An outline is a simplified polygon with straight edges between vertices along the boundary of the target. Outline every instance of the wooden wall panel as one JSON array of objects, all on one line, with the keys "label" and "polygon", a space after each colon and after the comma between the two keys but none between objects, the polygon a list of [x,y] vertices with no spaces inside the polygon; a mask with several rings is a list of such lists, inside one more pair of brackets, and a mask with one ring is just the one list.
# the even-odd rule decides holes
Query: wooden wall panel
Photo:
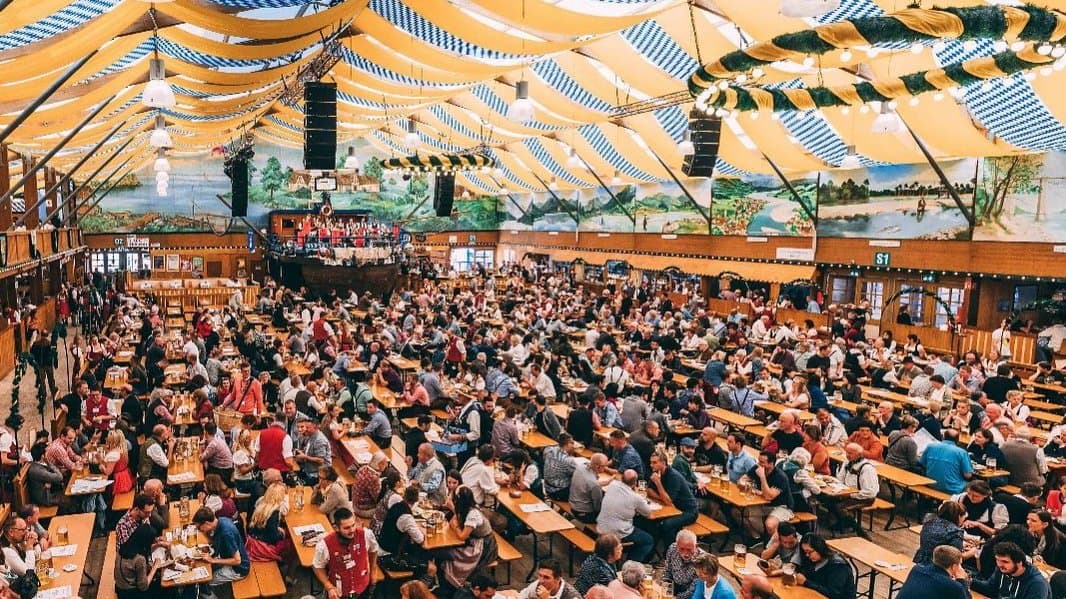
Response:
[{"label": "wooden wall panel", "polygon": [[0,330],[0,378],[5,377],[14,370],[16,362],[16,354],[15,337],[16,327],[11,326],[7,326]]},{"label": "wooden wall panel", "polygon": [[[211,233],[163,233],[137,234],[137,238],[148,238],[151,247],[149,251],[152,256],[178,254],[181,260],[190,260],[194,257],[204,257],[205,269],[208,263],[217,262],[222,266],[218,276],[225,278],[236,278],[238,273],[238,263],[241,259],[245,261],[247,276],[251,276],[254,270],[259,267],[264,259],[264,250],[261,246],[261,239],[256,238],[256,251],[249,251],[247,245],[247,232],[241,231],[218,236]],[[117,238],[125,240],[128,234],[118,233],[85,235],[85,243],[92,250],[114,250],[123,248],[115,243]],[[179,271],[153,270],[152,278],[161,279],[186,278],[192,276],[190,271]]]}]

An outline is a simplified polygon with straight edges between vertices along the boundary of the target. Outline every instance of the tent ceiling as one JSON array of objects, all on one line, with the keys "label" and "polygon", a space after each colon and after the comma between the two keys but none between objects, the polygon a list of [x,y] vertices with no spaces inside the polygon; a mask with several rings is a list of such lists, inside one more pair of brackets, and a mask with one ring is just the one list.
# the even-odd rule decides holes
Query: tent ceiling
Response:
[{"label": "tent ceiling", "polygon": [[[122,119],[131,120],[104,148],[114,150],[130,135],[144,135],[154,113],[138,102],[152,56],[166,60],[168,79],[178,95],[178,107],[163,111],[179,152],[202,151],[233,139],[254,125],[257,137],[290,146],[301,144],[302,108],[281,105],[275,98],[300,67],[322,51],[321,40],[340,30],[341,56],[331,74],[340,91],[340,140],[364,138],[385,154],[407,155],[401,119],[414,118],[425,148],[451,151],[485,142],[494,147],[505,177],[498,182],[511,191],[542,191],[541,179],[555,178],[561,190],[598,186],[594,176],[565,164],[570,147],[608,181],[616,170],[623,181],[638,183],[669,180],[655,155],[676,170],[683,159],[677,150],[691,103],[619,119],[613,117],[618,106],[684,90],[686,77],[699,65],[748,43],[823,22],[883,14],[897,6],[896,0],[843,0],[839,9],[810,22],[779,16],[777,0],[669,0],[339,0],[329,6],[297,0],[181,0],[153,5],[132,0],[11,0],[0,21],[0,128],[10,122],[79,57],[96,50],[96,55],[7,141],[16,151],[42,154],[102,101],[110,102],[99,122],[81,132],[55,164],[71,166]],[[1019,76],[936,102],[925,97],[917,107],[901,106],[900,115],[940,158],[1066,149],[1066,96],[1056,92],[1066,84],[1066,72],[1056,71],[1031,82]],[[874,115],[830,109],[754,120],[743,114],[724,129],[717,174],[772,173],[759,149],[790,174],[837,167],[847,146],[856,146],[865,164],[923,161],[918,148],[906,134],[878,136],[869,131]],[[990,41],[970,50],[955,42],[937,50],[886,49],[872,58],[855,51],[876,76],[885,77],[992,53]],[[821,72],[794,64],[770,66],[764,82],[786,86],[855,81],[855,67],[827,54]],[[538,118],[525,126],[505,118],[516,80],[528,79]],[[490,193],[498,188],[491,178],[470,174],[462,182]],[[951,0],[948,5],[984,4],[985,0]],[[1062,10],[1066,0],[1037,1]],[[145,162],[154,156],[141,146]]]}]

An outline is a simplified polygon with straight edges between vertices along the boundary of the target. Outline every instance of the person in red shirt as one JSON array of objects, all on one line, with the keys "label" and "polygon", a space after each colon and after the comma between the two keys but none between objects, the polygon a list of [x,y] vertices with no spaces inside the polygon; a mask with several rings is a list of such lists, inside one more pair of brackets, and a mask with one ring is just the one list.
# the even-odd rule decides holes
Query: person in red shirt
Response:
[{"label": "person in red shirt", "polygon": [[247,362],[241,364],[241,372],[234,384],[231,392],[223,398],[221,406],[234,409],[243,414],[261,415],[266,413],[261,383],[251,376],[250,366]]},{"label": "person in red shirt", "polygon": [[345,508],[339,508],[334,512],[333,519],[334,532],[329,533],[319,540],[315,548],[313,562],[314,574],[325,590],[327,599],[355,598],[362,599],[369,597],[378,550],[378,543],[372,531],[363,527],[352,512]]}]

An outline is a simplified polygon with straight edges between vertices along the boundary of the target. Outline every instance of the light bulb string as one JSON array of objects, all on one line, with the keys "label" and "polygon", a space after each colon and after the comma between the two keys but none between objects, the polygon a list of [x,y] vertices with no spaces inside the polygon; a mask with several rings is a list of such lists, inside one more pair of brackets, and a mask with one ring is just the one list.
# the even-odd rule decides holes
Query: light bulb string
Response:
[{"label": "light bulb string", "polygon": [[689,11],[690,21],[696,53],[697,62],[701,65],[704,64],[702,58],[698,36],[698,32],[695,17],[695,0],[690,0],[689,5]]}]

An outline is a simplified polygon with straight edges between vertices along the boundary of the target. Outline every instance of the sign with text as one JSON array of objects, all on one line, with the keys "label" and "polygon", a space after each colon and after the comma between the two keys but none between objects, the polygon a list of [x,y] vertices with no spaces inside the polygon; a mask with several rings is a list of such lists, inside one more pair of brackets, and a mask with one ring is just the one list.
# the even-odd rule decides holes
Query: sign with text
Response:
[{"label": "sign with text", "polygon": [[875,252],[873,262],[874,266],[885,267],[889,266],[891,261],[890,254],[889,252]]}]

